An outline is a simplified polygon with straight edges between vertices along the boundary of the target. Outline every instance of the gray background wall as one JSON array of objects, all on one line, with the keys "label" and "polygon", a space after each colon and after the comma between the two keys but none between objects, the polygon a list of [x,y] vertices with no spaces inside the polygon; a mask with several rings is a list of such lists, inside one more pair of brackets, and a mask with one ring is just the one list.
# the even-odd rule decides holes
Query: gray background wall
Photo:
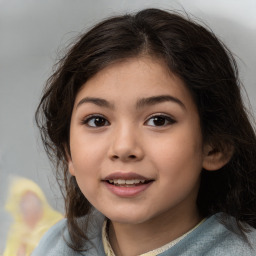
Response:
[{"label": "gray background wall", "polygon": [[256,109],[256,81],[255,77],[256,65],[256,0],[159,0],[142,0],[138,1],[132,0],[48,0],[35,1],[31,0],[0,0],[0,255],[3,250],[7,232],[11,219],[3,210],[9,180],[14,175],[26,177],[36,181],[43,189],[53,207],[62,210],[62,201],[56,185],[47,159],[40,144],[38,133],[35,127],[33,117],[44,82],[51,73],[51,69],[57,57],[57,52],[63,47],[82,30],[85,30],[101,19],[110,15],[132,11],[148,7],[157,7],[167,9],[183,9],[201,19],[212,28],[215,33],[227,44],[237,57],[242,80],[247,90],[252,106]]}]

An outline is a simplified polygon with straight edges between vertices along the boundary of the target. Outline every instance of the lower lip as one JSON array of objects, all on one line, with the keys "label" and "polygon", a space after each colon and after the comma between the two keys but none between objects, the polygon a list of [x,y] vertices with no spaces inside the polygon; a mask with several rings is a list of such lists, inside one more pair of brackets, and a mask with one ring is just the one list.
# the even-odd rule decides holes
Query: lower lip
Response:
[{"label": "lower lip", "polygon": [[103,182],[105,183],[107,188],[114,194],[120,197],[133,197],[138,195],[147,189],[153,183],[151,182],[144,184],[133,186],[132,187],[116,186],[105,181]]}]

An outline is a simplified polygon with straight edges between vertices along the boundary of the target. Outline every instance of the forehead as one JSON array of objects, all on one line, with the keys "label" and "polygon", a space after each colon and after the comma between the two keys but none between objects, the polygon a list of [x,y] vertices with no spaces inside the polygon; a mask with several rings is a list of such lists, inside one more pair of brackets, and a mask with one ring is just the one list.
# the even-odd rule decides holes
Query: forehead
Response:
[{"label": "forehead", "polygon": [[85,97],[95,97],[106,98],[111,101],[119,100],[131,102],[135,99],[150,97],[158,95],[170,95],[179,99],[184,102],[184,105],[190,105],[190,107],[195,105],[192,97],[189,91],[183,81],[169,70],[166,64],[162,60],[149,57],[136,57],[138,58],[133,58],[120,62],[112,64],[100,71],[84,84],[78,93],[76,98],[75,105]]}]

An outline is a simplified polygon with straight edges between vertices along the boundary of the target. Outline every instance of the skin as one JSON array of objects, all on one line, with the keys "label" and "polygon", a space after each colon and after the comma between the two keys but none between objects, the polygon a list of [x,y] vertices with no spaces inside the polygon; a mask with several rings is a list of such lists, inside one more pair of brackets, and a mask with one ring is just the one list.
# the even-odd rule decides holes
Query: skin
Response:
[{"label": "skin", "polygon": [[43,215],[42,203],[41,202],[37,195],[31,191],[27,191],[23,196],[20,203],[20,209],[22,216],[23,219],[27,226],[31,228],[33,230],[41,219]]},{"label": "skin", "polygon": [[[92,205],[111,220],[109,235],[111,244],[116,255],[138,255],[159,247],[171,241],[185,233],[199,223],[201,219],[196,206],[196,202],[200,181],[200,175],[202,168],[214,169],[222,165],[209,153],[211,149],[208,145],[203,145],[199,115],[195,104],[183,81],[169,71],[161,60],[152,59],[144,56],[113,64],[99,72],[85,84],[77,94],[73,110],[70,127],[70,143],[69,172],[76,177],[80,189]],[[151,180],[150,185],[144,190],[134,196],[119,196],[112,192],[106,185],[105,178],[116,172],[123,174],[132,172],[143,176]],[[137,102],[143,99],[160,95],[167,95],[175,99],[138,105]],[[103,99],[108,102],[108,106],[92,101],[84,100],[89,97]],[[91,115],[102,115],[99,123]],[[156,116],[156,123],[152,117]]]}]

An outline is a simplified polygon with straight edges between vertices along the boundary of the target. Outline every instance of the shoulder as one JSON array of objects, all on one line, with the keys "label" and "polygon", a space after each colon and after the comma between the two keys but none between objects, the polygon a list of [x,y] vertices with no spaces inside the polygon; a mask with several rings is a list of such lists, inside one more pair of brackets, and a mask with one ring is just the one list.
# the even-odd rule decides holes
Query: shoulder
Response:
[{"label": "shoulder", "polygon": [[75,251],[68,246],[66,242],[70,242],[69,234],[67,226],[67,219],[63,219],[56,224],[48,230],[41,240],[39,244],[32,254],[31,256],[62,256],[69,255],[67,256],[96,255],[102,255],[103,249],[101,234],[101,228],[104,220],[104,216],[98,213],[93,213],[90,217],[90,221],[87,234],[90,239],[90,245],[91,243],[90,249],[85,252],[85,254]]},{"label": "shoulder", "polygon": [[[219,222],[218,215],[214,215],[208,219],[182,240],[165,253],[160,255],[178,255],[187,256],[191,255],[204,256],[245,256],[256,256],[256,231],[253,229],[247,236],[249,243],[244,239],[240,236],[231,231],[225,226]],[[234,221],[230,218],[231,224]]]},{"label": "shoulder", "polygon": [[[239,255],[248,256],[255,256],[256,254],[256,230],[251,228],[250,232],[246,233],[244,237],[234,232],[236,228],[236,224],[235,223],[228,228],[222,224],[216,221],[216,225],[218,228],[217,232],[212,232],[212,234],[215,237],[213,245],[209,251],[209,255],[216,255],[222,256],[220,255],[231,256],[241,256]],[[235,229],[233,230],[229,230],[233,228]],[[210,234],[211,232],[209,232],[209,236]],[[232,220],[231,223],[232,224]]]}]

